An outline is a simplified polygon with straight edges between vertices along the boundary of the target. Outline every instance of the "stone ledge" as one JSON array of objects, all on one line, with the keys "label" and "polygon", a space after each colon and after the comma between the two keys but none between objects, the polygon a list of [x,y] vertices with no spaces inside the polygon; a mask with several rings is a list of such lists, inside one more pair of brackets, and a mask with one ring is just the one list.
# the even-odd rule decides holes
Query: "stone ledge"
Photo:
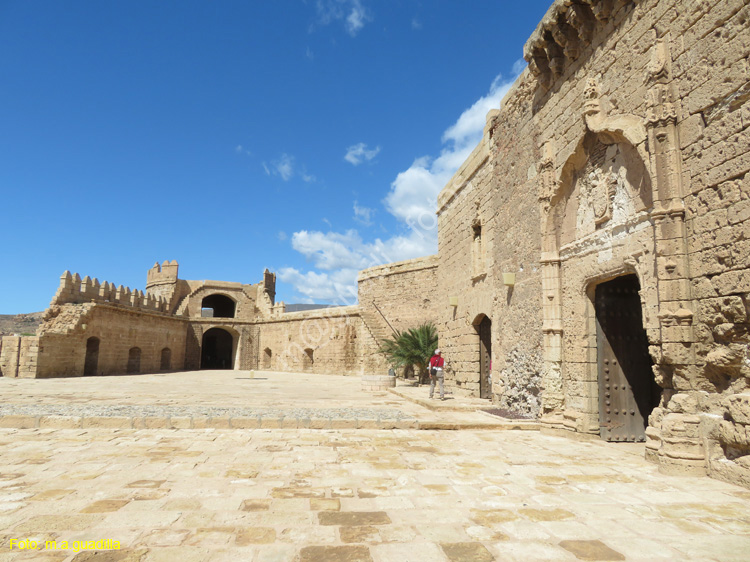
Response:
[{"label": "stone ledge", "polygon": [[378,430],[521,430],[538,431],[540,424],[534,421],[499,420],[495,422],[456,421],[404,419],[316,418],[272,417],[262,418],[230,418],[222,417],[210,418],[202,416],[190,417],[161,417],[89,416],[70,416],[64,415],[28,416],[15,415],[11,416],[0,416],[0,428],[15,429],[124,429],[138,430],[159,429],[184,430],[225,430],[234,431],[263,429]]}]

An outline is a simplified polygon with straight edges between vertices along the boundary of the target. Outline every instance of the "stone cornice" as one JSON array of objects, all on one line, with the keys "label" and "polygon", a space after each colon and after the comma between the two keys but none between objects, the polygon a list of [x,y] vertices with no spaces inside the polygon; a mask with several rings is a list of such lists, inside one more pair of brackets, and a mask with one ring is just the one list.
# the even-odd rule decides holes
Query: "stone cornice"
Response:
[{"label": "stone cornice", "polygon": [[596,27],[607,23],[618,10],[634,0],[555,0],[524,46],[524,59],[529,63],[529,69],[538,79],[541,86],[546,89],[550,88],[554,81],[562,75],[566,66],[572,61],[576,60],[591,43]]}]

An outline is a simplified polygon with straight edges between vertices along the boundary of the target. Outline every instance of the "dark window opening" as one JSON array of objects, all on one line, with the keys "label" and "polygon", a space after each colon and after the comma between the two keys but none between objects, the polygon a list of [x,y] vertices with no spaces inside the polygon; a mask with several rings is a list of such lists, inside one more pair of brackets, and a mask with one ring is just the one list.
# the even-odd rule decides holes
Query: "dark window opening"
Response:
[{"label": "dark window opening", "polygon": [[235,301],[225,295],[215,294],[206,297],[202,300],[201,309],[201,316],[204,317],[229,318],[235,318]]}]

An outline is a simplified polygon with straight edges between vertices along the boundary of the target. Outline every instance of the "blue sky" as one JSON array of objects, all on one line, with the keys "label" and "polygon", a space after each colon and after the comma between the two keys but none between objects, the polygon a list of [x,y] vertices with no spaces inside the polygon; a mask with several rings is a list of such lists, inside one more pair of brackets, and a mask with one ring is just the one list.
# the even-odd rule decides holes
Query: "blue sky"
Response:
[{"label": "blue sky", "polygon": [[0,314],[42,311],[50,302],[65,269],[143,290],[146,271],[155,261],[178,260],[181,278],[259,283],[264,267],[277,272],[277,301],[350,303],[358,269],[436,252],[436,233],[431,221],[438,192],[479,139],[487,110],[495,106],[523,66],[522,47],[548,7],[551,0],[462,2],[397,0],[182,1],[0,1],[0,174],[3,244]]}]

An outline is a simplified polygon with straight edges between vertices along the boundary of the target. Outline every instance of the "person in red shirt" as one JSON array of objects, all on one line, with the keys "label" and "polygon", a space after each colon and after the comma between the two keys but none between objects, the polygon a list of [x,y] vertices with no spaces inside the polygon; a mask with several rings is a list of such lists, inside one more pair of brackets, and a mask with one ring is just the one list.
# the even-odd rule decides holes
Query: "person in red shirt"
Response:
[{"label": "person in red shirt", "polygon": [[429,396],[432,400],[434,392],[436,381],[439,383],[440,393],[440,399],[444,401],[444,365],[445,361],[441,354],[441,349],[436,349],[434,354],[431,358],[429,363],[430,369],[430,391]]}]

